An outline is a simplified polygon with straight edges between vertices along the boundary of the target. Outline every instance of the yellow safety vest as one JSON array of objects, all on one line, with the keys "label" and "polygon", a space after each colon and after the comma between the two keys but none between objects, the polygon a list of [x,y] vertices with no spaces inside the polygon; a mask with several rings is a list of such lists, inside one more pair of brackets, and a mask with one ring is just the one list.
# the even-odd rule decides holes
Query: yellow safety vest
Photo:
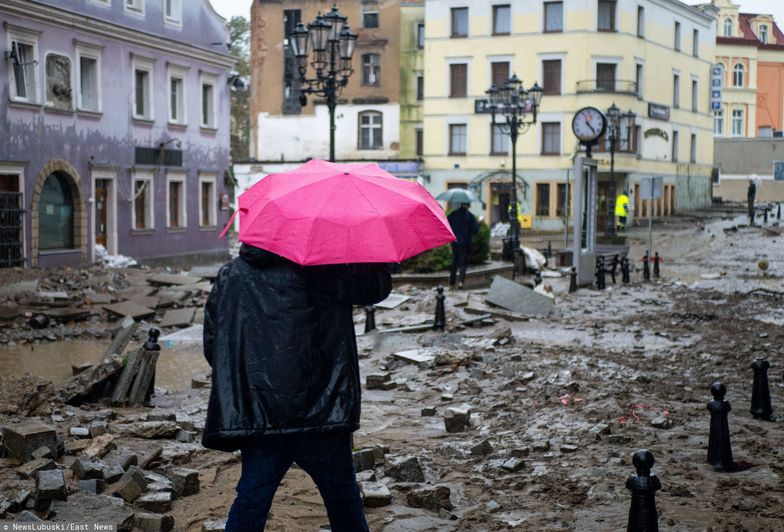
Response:
[{"label": "yellow safety vest", "polygon": [[615,210],[615,215],[620,217],[624,217],[628,216],[628,210],[629,200],[628,195],[622,194],[616,199]]}]

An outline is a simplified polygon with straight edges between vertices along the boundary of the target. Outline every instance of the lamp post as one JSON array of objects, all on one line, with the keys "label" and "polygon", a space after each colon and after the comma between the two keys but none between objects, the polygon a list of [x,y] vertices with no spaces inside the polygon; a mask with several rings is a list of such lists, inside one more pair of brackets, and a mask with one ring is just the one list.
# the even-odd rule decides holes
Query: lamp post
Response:
[{"label": "lamp post", "polygon": [[[330,161],[335,162],[335,110],[338,99],[349,78],[353,72],[352,61],[357,35],[350,30],[347,24],[348,17],[342,15],[335,4],[332,9],[324,15],[319,14],[306,28],[302,23],[298,23],[289,37],[300,75],[300,105],[306,106],[308,94],[324,97],[329,111],[330,121]],[[309,63],[315,73],[315,77],[307,78],[307,72]],[[308,47],[312,47],[312,58]]]},{"label": "lamp post", "polygon": [[622,131],[627,130],[627,142],[631,142],[631,130],[637,115],[631,111],[624,113],[613,103],[606,113],[607,121],[607,132],[610,150],[611,161],[610,162],[610,176],[608,208],[608,219],[605,234],[610,237],[614,238],[617,234],[615,220],[616,193],[615,176],[615,154],[618,147],[618,141],[622,139]]},{"label": "lamp post", "polygon": [[[519,237],[520,229],[518,215],[516,143],[520,134],[525,132],[537,121],[537,112],[542,98],[542,90],[537,83],[528,89],[524,89],[522,81],[515,74],[501,87],[491,86],[486,92],[488,99],[488,105],[492,118],[492,125],[500,128],[503,133],[509,135],[512,147],[512,206],[511,219],[513,259],[519,251]],[[497,116],[502,119],[497,122]]]}]

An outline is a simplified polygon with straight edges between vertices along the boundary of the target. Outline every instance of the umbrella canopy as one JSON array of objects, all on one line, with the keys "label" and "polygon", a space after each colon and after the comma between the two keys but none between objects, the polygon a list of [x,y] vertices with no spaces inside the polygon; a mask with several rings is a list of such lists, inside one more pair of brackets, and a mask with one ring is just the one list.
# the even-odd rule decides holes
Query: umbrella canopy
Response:
[{"label": "umbrella canopy", "polygon": [[479,200],[474,193],[466,189],[460,188],[452,188],[438,195],[436,199],[440,201],[445,201],[451,204],[457,203],[462,204],[464,203],[469,204],[472,202]]},{"label": "umbrella canopy", "polygon": [[302,265],[316,265],[350,263],[399,262],[424,251],[455,240],[443,210],[426,189],[417,183],[399,179],[373,164],[339,164],[313,160],[298,168],[285,172],[266,176],[238,198],[240,222],[239,241],[270,251]]}]

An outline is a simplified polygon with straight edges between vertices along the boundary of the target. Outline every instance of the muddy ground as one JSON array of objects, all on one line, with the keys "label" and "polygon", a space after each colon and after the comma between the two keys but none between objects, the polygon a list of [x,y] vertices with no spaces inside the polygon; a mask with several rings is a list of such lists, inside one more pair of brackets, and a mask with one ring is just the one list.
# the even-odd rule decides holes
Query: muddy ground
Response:
[{"label": "muddy ground", "polygon": [[[777,228],[742,227],[743,219],[713,216],[700,223],[685,218],[655,229],[655,248],[664,257],[661,280],[643,284],[637,271],[630,286],[611,285],[605,292],[588,289],[569,295],[567,278],[545,280],[557,294],[553,314],[548,318],[508,321],[497,317],[476,327],[462,327],[456,324],[471,317],[465,306],[481,306],[486,290],[447,291],[448,332],[361,334],[358,338],[363,386],[367,375],[388,376],[388,389],[363,389],[362,427],[355,437],[356,448],[382,448],[387,455],[376,463],[375,477],[390,489],[391,503],[366,510],[372,530],[624,530],[631,498],[624,482],[634,470],[630,456],[638,449],[648,448],[657,459],[653,470],[664,486],[657,496],[662,531],[780,530],[784,527],[783,424],[756,420],[749,414],[753,357],[766,357],[770,362],[770,389],[776,414],[784,409],[784,285],[784,247]],[[181,377],[157,392],[155,409],[116,409],[117,418],[108,427],[171,413],[179,425],[194,429],[197,441],[155,440],[163,449],[161,460],[199,470],[200,492],[174,501],[171,512],[177,530],[201,530],[205,521],[224,518],[232,501],[240,467],[238,456],[204,450],[197,444],[209,389],[189,389]],[[297,468],[290,470],[274,501],[268,531],[318,530],[328,525],[315,485]],[[708,435],[710,384],[723,381],[733,406],[730,423],[735,460],[753,465],[740,473],[717,473],[705,463]],[[435,304],[435,292],[404,285],[395,290],[412,298],[395,309],[377,311],[376,320],[380,330],[430,320]],[[450,509],[411,508],[408,493],[428,485],[448,486]],[[404,456],[416,456],[424,472],[425,482],[402,482],[386,475],[389,465]],[[0,379],[4,402],[0,425],[19,417],[8,413],[9,398],[47,382],[27,376],[26,380]],[[37,412],[47,421],[60,411],[66,419],[55,424],[63,429],[90,419],[90,412],[44,403]],[[183,374],[179,356],[191,361],[201,345],[185,339],[164,346],[163,354]],[[444,419],[449,407],[470,411],[470,426],[463,432],[447,433]],[[430,367],[402,362],[391,354],[413,349],[439,354]],[[631,257],[640,262],[648,232],[640,226],[630,230]],[[10,485],[14,469],[0,467],[0,488]],[[144,272],[121,273],[130,284],[143,280]],[[510,473],[508,459],[522,459],[522,468]],[[13,347],[0,347],[0,360],[13,355]],[[131,440],[117,431],[114,444],[121,446]],[[362,332],[364,312],[355,312],[358,331]],[[757,267],[760,259],[768,260],[767,272]],[[193,376],[204,370],[194,363]],[[71,357],[65,342],[62,356]]]}]

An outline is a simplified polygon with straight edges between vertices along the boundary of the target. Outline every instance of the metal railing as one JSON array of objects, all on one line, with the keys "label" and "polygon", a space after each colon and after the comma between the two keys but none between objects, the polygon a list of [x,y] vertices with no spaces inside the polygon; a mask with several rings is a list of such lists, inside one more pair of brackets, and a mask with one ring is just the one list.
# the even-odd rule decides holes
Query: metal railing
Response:
[{"label": "metal railing", "polygon": [[22,193],[0,192],[0,268],[16,267],[25,265],[23,253],[23,220],[24,212],[22,204]]},{"label": "metal railing", "polygon": [[576,92],[579,94],[590,93],[602,93],[638,95],[638,86],[636,81],[601,79],[585,80],[577,82]]}]

